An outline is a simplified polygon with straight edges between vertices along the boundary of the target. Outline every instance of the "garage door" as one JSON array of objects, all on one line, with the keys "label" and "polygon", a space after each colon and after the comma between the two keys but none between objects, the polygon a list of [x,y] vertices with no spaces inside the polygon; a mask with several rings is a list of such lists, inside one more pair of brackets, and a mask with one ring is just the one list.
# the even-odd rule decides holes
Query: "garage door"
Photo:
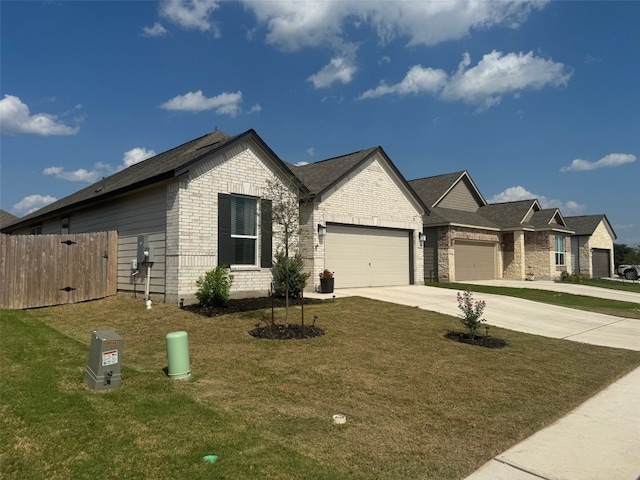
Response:
[{"label": "garage door", "polygon": [[335,273],[335,288],[399,285],[406,285],[410,283],[409,231],[393,230],[378,228],[367,228],[328,224],[327,229],[327,234],[325,238],[325,267]]},{"label": "garage door", "polygon": [[496,279],[496,244],[492,243],[488,243],[456,240],[454,248],[455,262],[455,281],[477,280]]},{"label": "garage door", "polygon": [[607,249],[592,249],[592,258],[593,278],[599,278],[608,277],[611,275],[610,264],[610,255],[611,251]]}]

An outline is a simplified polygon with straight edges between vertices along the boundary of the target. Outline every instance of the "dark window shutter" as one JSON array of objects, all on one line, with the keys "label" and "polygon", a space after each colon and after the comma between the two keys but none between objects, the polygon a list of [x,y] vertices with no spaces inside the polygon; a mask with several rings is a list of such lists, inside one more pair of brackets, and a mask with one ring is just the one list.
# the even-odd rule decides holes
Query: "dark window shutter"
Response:
[{"label": "dark window shutter", "polygon": [[264,268],[272,268],[272,263],[272,200],[261,199],[261,204],[261,267]]},{"label": "dark window shutter", "polygon": [[218,265],[221,266],[225,265],[229,267],[232,263],[233,255],[233,249],[231,237],[231,195],[219,193],[218,196]]}]

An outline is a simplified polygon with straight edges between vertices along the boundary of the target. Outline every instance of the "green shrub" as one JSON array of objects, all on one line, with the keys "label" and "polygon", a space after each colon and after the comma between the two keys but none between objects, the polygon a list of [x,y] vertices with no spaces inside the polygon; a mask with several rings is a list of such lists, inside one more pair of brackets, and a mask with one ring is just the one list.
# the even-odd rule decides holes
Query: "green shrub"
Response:
[{"label": "green shrub", "polygon": [[585,275],[577,274],[570,274],[566,271],[562,271],[560,277],[560,282],[573,283],[582,283],[582,282],[586,277]]},{"label": "green shrub", "polygon": [[233,281],[234,276],[230,274],[230,269],[225,266],[218,266],[213,270],[206,272],[204,278],[200,277],[196,282],[197,289],[196,296],[202,306],[222,307],[227,305],[230,291]]},{"label": "green shrub", "polygon": [[289,286],[289,298],[299,298],[303,290],[306,286],[310,274],[303,272],[304,262],[300,253],[297,253],[293,256],[287,257],[284,251],[281,250],[275,253],[275,260],[272,267],[273,277],[274,295],[278,297],[285,297],[286,293],[287,278]]}]

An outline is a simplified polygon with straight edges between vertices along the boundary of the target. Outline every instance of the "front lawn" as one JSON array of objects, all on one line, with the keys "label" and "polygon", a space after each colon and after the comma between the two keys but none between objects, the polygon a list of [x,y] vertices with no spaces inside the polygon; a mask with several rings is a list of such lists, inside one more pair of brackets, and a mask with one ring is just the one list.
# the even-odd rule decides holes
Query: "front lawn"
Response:
[{"label": "front lawn", "polygon": [[508,296],[544,303],[615,316],[634,319],[640,319],[640,303],[636,303],[606,299],[583,295],[578,295],[548,290],[535,289],[533,285],[529,288],[519,288],[471,284],[466,284],[462,282],[427,282],[427,286],[446,288],[461,291],[468,289],[476,292]]},{"label": "front lawn", "polygon": [[[640,365],[640,353],[540,337],[491,327],[491,335],[508,341],[504,349],[488,349],[450,341],[443,335],[460,327],[458,319],[422,310],[360,298],[348,298],[305,307],[307,322],[316,315],[326,335],[310,340],[280,341],[258,340],[246,333],[270,317],[270,310],[207,318],[159,302],[146,311],[142,301],[119,296],[93,302],[28,311],[1,311],[0,439],[0,477],[7,479],[182,478],[195,479],[462,479],[497,454],[554,421],[627,372]],[[122,388],[113,391],[93,392],[82,381],[92,330],[113,329],[124,338]],[[165,334],[183,330],[188,332],[193,376],[186,380],[169,380],[162,370],[166,367]],[[332,414],[346,414],[346,425],[332,425]],[[202,461],[207,454],[219,455],[216,464]]]}]

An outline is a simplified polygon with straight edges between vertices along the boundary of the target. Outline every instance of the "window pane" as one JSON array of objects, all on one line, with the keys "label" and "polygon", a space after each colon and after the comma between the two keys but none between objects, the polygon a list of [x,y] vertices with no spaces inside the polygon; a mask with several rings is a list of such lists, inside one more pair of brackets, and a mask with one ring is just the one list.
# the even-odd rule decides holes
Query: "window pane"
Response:
[{"label": "window pane", "polygon": [[238,265],[256,265],[256,240],[248,238],[232,238],[233,252],[233,259],[232,263]]},{"label": "window pane", "polygon": [[232,197],[231,202],[231,235],[243,235],[256,236],[256,221],[257,203],[256,199],[240,197]]}]

